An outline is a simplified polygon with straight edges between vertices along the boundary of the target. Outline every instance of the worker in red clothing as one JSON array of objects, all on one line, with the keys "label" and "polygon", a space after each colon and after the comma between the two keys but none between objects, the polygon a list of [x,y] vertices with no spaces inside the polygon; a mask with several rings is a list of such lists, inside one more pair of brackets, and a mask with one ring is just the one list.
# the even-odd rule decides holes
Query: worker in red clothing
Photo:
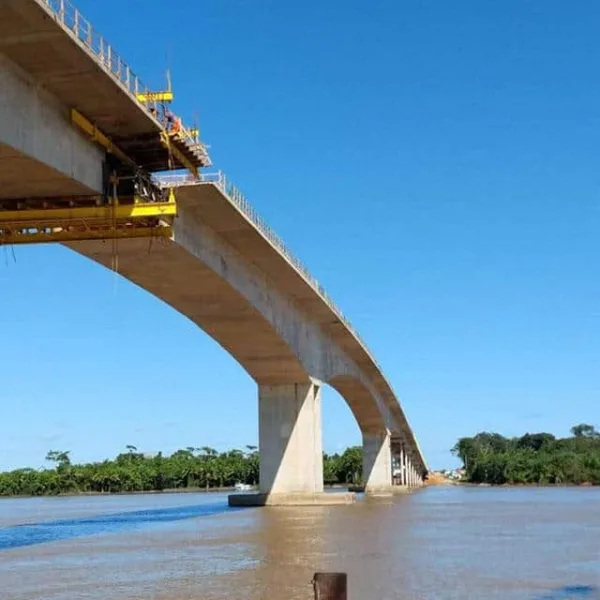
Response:
[{"label": "worker in red clothing", "polygon": [[167,129],[172,136],[176,135],[180,132],[181,128],[181,119],[174,114],[170,111],[167,111],[165,117],[166,115],[166,121]]}]

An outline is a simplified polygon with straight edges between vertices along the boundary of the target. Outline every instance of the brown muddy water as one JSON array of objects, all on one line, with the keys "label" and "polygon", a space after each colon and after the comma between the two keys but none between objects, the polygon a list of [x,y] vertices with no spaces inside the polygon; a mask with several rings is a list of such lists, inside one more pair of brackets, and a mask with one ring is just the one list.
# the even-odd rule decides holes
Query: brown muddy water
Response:
[{"label": "brown muddy water", "polygon": [[311,577],[315,571],[347,571],[351,600],[429,599],[494,599],[503,600],[600,599],[600,489],[513,489],[444,487],[427,489],[388,501],[361,501],[352,506],[293,508],[228,509],[225,495],[198,494],[0,500],[0,599],[12,600],[186,600],[207,599],[258,600],[312,600]]}]

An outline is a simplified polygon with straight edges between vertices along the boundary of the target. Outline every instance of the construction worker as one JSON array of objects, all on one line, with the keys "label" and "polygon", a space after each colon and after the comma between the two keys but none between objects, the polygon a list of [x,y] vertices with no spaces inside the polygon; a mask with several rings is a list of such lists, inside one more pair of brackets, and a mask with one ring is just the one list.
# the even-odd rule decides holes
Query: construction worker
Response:
[{"label": "construction worker", "polygon": [[166,124],[168,132],[169,130],[170,135],[174,136],[178,134],[181,129],[181,119],[174,114],[170,111],[167,111],[165,115],[166,119]]}]

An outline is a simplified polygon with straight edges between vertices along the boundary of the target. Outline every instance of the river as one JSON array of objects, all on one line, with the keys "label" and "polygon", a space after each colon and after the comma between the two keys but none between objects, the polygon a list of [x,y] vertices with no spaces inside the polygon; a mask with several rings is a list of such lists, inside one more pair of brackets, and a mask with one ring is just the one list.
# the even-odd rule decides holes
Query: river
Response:
[{"label": "river", "polygon": [[350,600],[426,600],[451,599],[503,600],[600,599],[600,488],[505,488],[432,487],[388,501],[360,501],[352,506],[296,508],[228,509],[225,494],[181,494],[0,500],[0,598],[10,600],[312,600],[311,577],[315,571],[347,571]]}]

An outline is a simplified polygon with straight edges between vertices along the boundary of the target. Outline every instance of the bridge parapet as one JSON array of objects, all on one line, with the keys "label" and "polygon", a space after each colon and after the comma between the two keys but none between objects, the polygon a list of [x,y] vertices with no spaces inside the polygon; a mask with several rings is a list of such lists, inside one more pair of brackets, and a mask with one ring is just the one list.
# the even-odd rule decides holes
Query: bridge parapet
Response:
[{"label": "bridge parapet", "polygon": [[133,71],[130,67],[106,40],[79,11],[70,0],[37,0],[50,11],[56,20],[69,34],[73,35],[82,43],[89,54],[93,56],[102,67],[124,86],[134,99],[143,107],[143,103],[139,99],[139,94],[149,94],[150,90]]},{"label": "bridge parapet", "polygon": [[[153,179],[162,187],[173,188],[184,186],[208,184],[216,184],[229,199],[256,227],[293,266],[322,298],[366,349],[366,344],[349,320],[336,304],[320,282],[313,276],[305,265],[296,257],[278,234],[266,222],[235,184],[231,182],[221,170],[213,173],[201,173],[197,179],[189,174],[164,174],[154,175]],[[372,359],[379,369],[380,366],[371,354]]]},{"label": "bridge parapet", "polygon": [[[78,10],[71,0],[31,0],[46,11],[58,25],[103,71],[111,77],[135,104],[164,128],[168,127],[163,115],[154,107],[154,111],[149,110],[158,102],[160,106],[174,99],[169,85],[169,91],[156,93],[149,88],[107,41]],[[179,157],[179,162],[184,166],[194,171],[196,166],[210,166],[211,162],[206,145],[199,140],[197,128],[187,128],[180,119],[177,134],[170,136],[164,133],[163,142],[167,145],[174,143],[180,145],[187,159]],[[171,150],[177,152],[177,148]]]}]

